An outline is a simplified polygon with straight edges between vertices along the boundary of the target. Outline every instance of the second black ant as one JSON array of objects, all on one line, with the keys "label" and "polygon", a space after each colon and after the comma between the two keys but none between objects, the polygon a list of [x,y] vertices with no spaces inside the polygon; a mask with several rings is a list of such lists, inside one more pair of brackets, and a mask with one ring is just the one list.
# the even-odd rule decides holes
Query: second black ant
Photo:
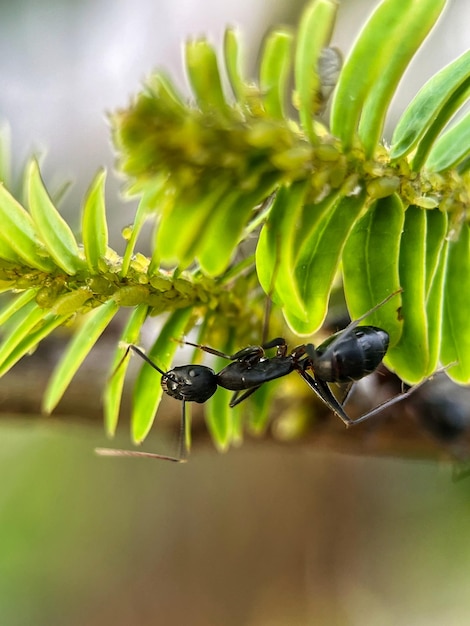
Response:
[{"label": "second black ant", "polygon": [[[183,442],[186,429],[186,402],[205,403],[220,387],[234,391],[229,407],[234,407],[246,399],[265,383],[285,376],[296,371],[328,408],[338,416],[347,427],[364,422],[385,409],[401,401],[421,386],[426,380],[382,403],[356,419],[350,418],[344,408],[345,398],[341,404],[330,389],[330,383],[347,383],[351,385],[376,370],[385,356],[389,343],[389,334],[384,330],[374,326],[359,326],[360,322],[401,292],[394,292],[366,313],[352,322],[344,329],[332,335],[317,347],[310,343],[302,344],[296,347],[289,353],[287,344],[284,338],[279,337],[258,346],[248,346],[233,354],[227,354],[207,346],[185,341],[181,342],[230,361],[219,373],[204,365],[189,365],[177,366],[166,372],[161,369],[139,348],[131,343],[127,348],[123,361],[131,349],[162,375],[161,385],[165,393],[182,402],[181,432]],[[141,456],[179,462],[187,461],[187,449],[184,442],[179,455],[174,457],[147,452],[119,450],[103,448],[96,449],[98,454],[112,456]],[[265,351],[276,347],[276,355],[268,358]]]}]

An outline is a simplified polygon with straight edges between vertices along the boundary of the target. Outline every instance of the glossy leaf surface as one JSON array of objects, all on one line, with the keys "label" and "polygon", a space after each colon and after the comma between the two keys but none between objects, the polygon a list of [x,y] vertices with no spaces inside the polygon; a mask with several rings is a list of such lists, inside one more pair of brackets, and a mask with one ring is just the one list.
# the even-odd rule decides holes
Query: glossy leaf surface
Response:
[{"label": "glossy leaf surface", "polygon": [[264,104],[267,115],[274,118],[283,119],[285,115],[285,108],[287,96],[287,84],[289,77],[290,66],[292,61],[292,48],[293,38],[291,32],[285,31],[275,31],[269,35],[266,41],[260,69],[260,88],[263,95]]},{"label": "glossy leaf surface", "polygon": [[426,275],[425,270],[426,248],[426,216],[424,210],[414,206],[409,206],[406,211],[403,235],[401,236],[399,261],[400,283],[403,290],[402,295],[401,317],[403,318],[403,329],[399,342],[389,350],[384,361],[393,371],[398,371],[403,379],[410,384],[418,382],[424,378],[428,372],[429,354],[428,331],[426,311]]},{"label": "glossy leaf surface", "polygon": [[83,209],[82,224],[82,236],[85,256],[89,269],[93,272],[97,272],[99,267],[99,261],[106,256],[108,244],[108,232],[105,209],[104,185],[106,176],[105,171],[100,171],[96,176],[86,196]]},{"label": "glossy leaf surface", "polygon": [[73,377],[93,347],[116,313],[119,307],[113,300],[109,301],[88,314],[80,328],[71,341],[50,379],[43,400],[43,411],[49,414],[57,405]]},{"label": "glossy leaf surface", "polygon": [[[293,277],[306,313],[305,318],[301,319],[291,307],[285,305],[284,314],[293,331],[300,335],[312,334],[318,330],[323,322],[327,312],[329,296],[332,288],[334,278],[339,266],[344,246],[355,223],[363,211],[364,196],[360,194],[356,196],[341,197],[321,215],[315,229],[303,241],[295,261],[295,269]],[[316,207],[310,207],[313,211]]]},{"label": "glossy leaf surface", "polygon": [[41,178],[37,162],[32,160],[28,177],[28,198],[29,206],[37,231],[47,250],[57,265],[67,273],[73,275],[82,267],[83,263],[79,257],[77,242],[69,226],[60,215],[51,200]]},{"label": "glossy leaf surface", "polygon": [[420,167],[438,135],[455,112],[468,96],[470,88],[470,50],[450,64],[430,79],[421,89],[405,111],[398,123],[392,138],[391,157],[397,159],[409,153],[413,148],[417,148],[417,152],[413,159],[413,165],[415,170]]},{"label": "glossy leaf surface", "polygon": [[404,7],[403,3],[392,0],[384,0],[378,6],[365,25],[344,65],[333,101],[331,116],[331,126],[333,134],[341,138],[346,147],[351,147],[357,129],[366,150],[366,155],[371,156],[382,131],[384,117],[389,103],[406,66],[414,53],[430,29],[445,4],[445,0],[417,0]]},{"label": "glossy leaf surface", "polygon": [[458,383],[470,384],[470,334],[468,330],[468,313],[470,309],[470,227],[464,224],[458,240],[449,242],[449,246],[446,269],[444,291],[443,324],[441,355],[443,365],[457,364],[448,370],[449,376]]},{"label": "glossy leaf surface", "polygon": [[295,56],[295,84],[299,102],[299,113],[301,124],[311,142],[316,144],[316,135],[313,122],[313,116],[318,106],[318,94],[321,84],[318,68],[321,51],[329,44],[337,11],[337,2],[330,0],[321,0],[317,2],[309,3],[305,10],[300,23]]},{"label": "glossy leaf surface", "polygon": [[[357,319],[400,288],[399,264],[400,240],[404,223],[404,208],[398,196],[394,195],[376,201],[362,218],[357,221],[346,244],[343,256],[343,276],[345,293],[349,311],[352,319]],[[401,295],[397,296],[367,318],[363,323],[377,326],[389,332],[392,347],[398,342],[402,331],[402,322],[397,315],[397,310],[401,304]]]},{"label": "glossy leaf surface", "polygon": [[0,187],[0,220],[1,224],[0,233],[0,238],[9,249],[11,248],[17,256],[23,260],[30,267],[45,271],[50,271],[54,268],[54,264],[41,244],[37,237],[35,227],[30,215],[24,209],[1,184]]},{"label": "glossy leaf surface", "polygon": [[122,333],[120,342],[116,351],[109,370],[109,376],[104,390],[103,399],[105,426],[108,436],[114,435],[117,425],[119,416],[119,412],[125,377],[129,361],[122,361],[125,355],[128,345],[137,343],[140,335],[141,328],[147,316],[148,310],[148,306],[144,304],[136,307],[130,316],[128,321]]},{"label": "glossy leaf surface", "polygon": [[431,149],[428,157],[426,161],[426,168],[432,171],[440,172],[456,166],[470,156],[470,113],[467,113],[462,119],[457,122],[436,141]]}]

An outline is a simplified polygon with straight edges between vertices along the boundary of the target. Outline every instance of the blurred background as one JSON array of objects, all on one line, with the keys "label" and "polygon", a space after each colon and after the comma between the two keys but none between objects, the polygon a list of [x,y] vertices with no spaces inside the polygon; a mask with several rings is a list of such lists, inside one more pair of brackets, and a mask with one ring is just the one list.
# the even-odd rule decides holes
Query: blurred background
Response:
[{"label": "blurred background", "polygon": [[[451,464],[425,460],[404,445],[396,459],[390,452],[377,458],[345,447],[341,455],[313,442],[292,445],[247,441],[242,448],[221,456],[204,440],[196,440],[190,463],[180,466],[146,460],[95,458],[92,448],[105,444],[98,397],[108,364],[106,353],[96,352],[86,363],[55,417],[30,416],[29,396],[39,397],[55,356],[38,352],[35,366],[22,365],[0,382],[0,625],[15,626],[176,624],[241,626],[334,625],[462,625],[470,622],[470,537],[466,526],[470,510],[470,481],[451,482]],[[112,173],[114,157],[105,113],[127,105],[145,77],[157,66],[166,68],[184,88],[180,43],[187,37],[207,34],[220,45],[225,25],[239,25],[246,38],[249,71],[253,73],[260,41],[269,27],[279,23],[296,24],[303,1],[243,0],[222,3],[215,0],[95,0],[91,1],[1,2],[0,41],[0,117],[10,124],[16,173],[32,150],[44,154],[43,171],[50,188],[72,179],[74,184],[64,202],[63,211],[69,221],[78,225],[81,200],[97,169],[104,165],[111,169],[107,189],[108,217],[113,227],[111,245],[122,251],[120,229],[132,220],[134,206],[119,199],[120,179]],[[451,0],[446,12],[412,64],[394,104],[386,135],[412,96],[430,76],[469,47],[469,6],[466,0]],[[334,44],[346,52],[376,0],[341,0]],[[170,452],[174,441],[166,439],[156,430],[146,449]],[[9,413],[7,399],[13,393],[23,404],[15,415]],[[124,426],[116,443],[127,448],[130,440]],[[91,399],[85,410],[81,400],[85,395]]]}]

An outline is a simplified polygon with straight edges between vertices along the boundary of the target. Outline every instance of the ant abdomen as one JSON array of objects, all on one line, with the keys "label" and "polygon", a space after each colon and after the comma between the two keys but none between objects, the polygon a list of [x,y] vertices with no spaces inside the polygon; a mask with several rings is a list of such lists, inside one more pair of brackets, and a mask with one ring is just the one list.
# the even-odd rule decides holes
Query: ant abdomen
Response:
[{"label": "ant abdomen", "polygon": [[316,376],[326,382],[343,383],[362,379],[366,375],[372,373],[382,361],[387,351],[389,343],[389,334],[382,329],[372,326],[359,326],[346,333],[342,331],[330,337],[315,349],[312,365]]}]

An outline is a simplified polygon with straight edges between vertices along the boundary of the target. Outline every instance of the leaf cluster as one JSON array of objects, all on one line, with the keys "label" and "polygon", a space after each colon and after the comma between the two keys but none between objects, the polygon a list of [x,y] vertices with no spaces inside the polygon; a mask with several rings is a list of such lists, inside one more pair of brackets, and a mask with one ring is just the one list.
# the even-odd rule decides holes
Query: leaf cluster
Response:
[{"label": "leaf cluster", "polygon": [[[6,331],[0,349],[1,375],[59,325],[70,324],[77,314],[87,314],[51,380],[44,399],[44,409],[51,412],[91,348],[121,307],[133,307],[109,371],[114,371],[129,343],[138,343],[142,325],[149,316],[169,312],[160,334],[148,353],[162,369],[169,369],[179,338],[199,321],[199,340],[229,352],[249,342],[258,342],[264,291],[275,303],[274,325],[283,317],[293,334],[307,336],[317,331],[324,321],[332,289],[341,277],[350,314],[355,319],[400,288],[403,292],[366,320],[387,330],[392,342],[385,363],[408,383],[420,382],[440,365],[455,363],[447,372],[458,383],[470,382],[470,333],[464,318],[470,306],[470,236],[468,223],[470,150],[470,115],[456,116],[467,100],[470,87],[470,52],[462,55],[425,84],[399,119],[389,147],[382,140],[385,117],[402,75],[444,8],[446,0],[383,0],[363,28],[342,68],[331,42],[337,8],[336,0],[312,0],[305,9],[296,32],[284,27],[273,30],[263,42],[257,82],[244,76],[242,39],[234,29],[226,30],[222,56],[207,39],[190,40],[185,47],[185,63],[192,98],[186,99],[163,72],[154,73],[129,107],[110,117],[120,171],[128,178],[128,192],[140,199],[123,258],[108,247],[103,171],[97,174],[84,201],[81,234],[78,242],[44,187],[36,161],[30,162],[25,175],[26,201],[22,204],[4,187],[0,188],[0,289],[18,293],[0,312]],[[150,428],[162,394],[157,373],[145,364],[135,384],[132,430],[134,441],[142,441]],[[222,389],[208,404],[208,425],[221,448],[242,437],[238,411],[230,411]],[[116,429],[127,362],[109,380],[104,397],[108,433]],[[139,233],[149,219],[155,224],[153,252],[148,258],[134,251]],[[255,393],[256,411],[251,418],[252,429],[264,429],[270,392]],[[329,109],[325,100],[336,82]]]}]

